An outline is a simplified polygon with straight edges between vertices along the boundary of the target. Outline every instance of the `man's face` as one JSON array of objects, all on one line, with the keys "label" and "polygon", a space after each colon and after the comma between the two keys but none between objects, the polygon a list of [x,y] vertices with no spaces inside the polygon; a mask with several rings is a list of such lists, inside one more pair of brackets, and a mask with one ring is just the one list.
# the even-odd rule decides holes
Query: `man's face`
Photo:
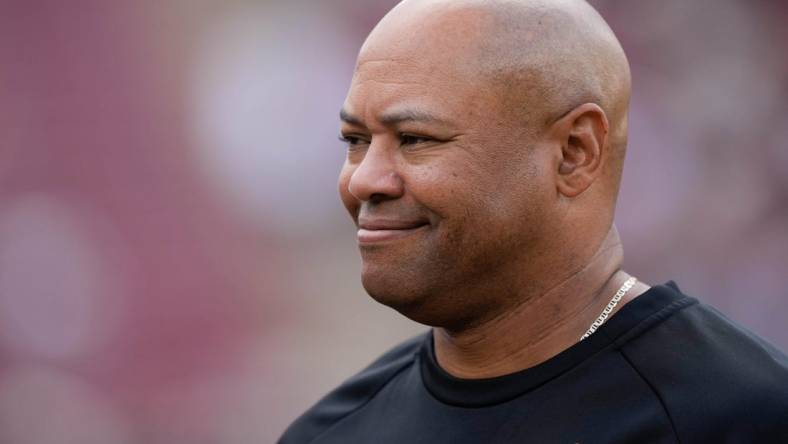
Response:
[{"label": "man's face", "polygon": [[485,302],[469,296],[508,285],[538,251],[554,190],[544,173],[552,161],[538,149],[538,131],[521,120],[522,114],[508,111],[488,80],[464,62],[464,51],[434,45],[421,46],[417,57],[399,55],[385,47],[362,54],[343,108],[342,136],[348,141],[348,154],[339,178],[339,190],[343,203],[358,227],[358,242],[363,262],[362,283],[372,297],[418,321],[434,325],[458,319],[465,313],[486,306]]}]

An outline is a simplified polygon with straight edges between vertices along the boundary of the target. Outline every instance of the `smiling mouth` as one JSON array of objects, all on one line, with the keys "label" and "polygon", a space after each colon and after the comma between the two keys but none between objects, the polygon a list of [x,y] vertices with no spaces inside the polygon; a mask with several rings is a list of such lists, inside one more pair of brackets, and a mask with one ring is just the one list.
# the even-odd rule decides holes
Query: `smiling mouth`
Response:
[{"label": "smiling mouth", "polygon": [[424,222],[419,222],[415,223],[361,223],[357,233],[357,237],[359,245],[366,245],[392,241],[402,239],[417,233],[428,227],[430,223]]}]

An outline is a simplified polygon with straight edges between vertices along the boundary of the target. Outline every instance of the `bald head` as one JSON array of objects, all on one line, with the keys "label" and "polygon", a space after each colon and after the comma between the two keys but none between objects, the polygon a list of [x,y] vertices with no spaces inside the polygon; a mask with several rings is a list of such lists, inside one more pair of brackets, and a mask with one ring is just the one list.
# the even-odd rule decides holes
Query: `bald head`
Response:
[{"label": "bald head", "polygon": [[520,114],[523,123],[530,131],[539,132],[576,107],[585,103],[593,103],[600,106],[609,122],[610,132],[608,136],[609,151],[605,176],[617,190],[627,138],[627,119],[631,82],[628,62],[619,42],[602,17],[585,0],[405,0],[392,10],[371,33],[361,50],[358,65],[377,60],[434,58],[433,68],[438,76],[450,64],[459,65],[461,74],[499,97],[504,110]]}]

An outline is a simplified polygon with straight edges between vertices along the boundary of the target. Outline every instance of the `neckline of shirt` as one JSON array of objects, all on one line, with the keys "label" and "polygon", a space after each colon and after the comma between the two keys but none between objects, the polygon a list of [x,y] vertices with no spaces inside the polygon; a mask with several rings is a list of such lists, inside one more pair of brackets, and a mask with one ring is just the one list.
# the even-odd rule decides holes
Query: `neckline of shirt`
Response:
[{"label": "neckline of shirt", "polygon": [[583,341],[579,342],[539,365],[507,375],[485,379],[467,379],[457,378],[449,374],[438,365],[435,356],[432,332],[427,334],[418,355],[420,371],[423,382],[428,391],[441,402],[462,407],[484,407],[502,403],[513,399],[533,390],[584,362],[598,352],[614,344],[616,340],[637,327],[656,313],[668,307],[674,311],[697,301],[682,294],[675,282],[670,281],[665,284],[654,286],[625,305],[592,335]]}]

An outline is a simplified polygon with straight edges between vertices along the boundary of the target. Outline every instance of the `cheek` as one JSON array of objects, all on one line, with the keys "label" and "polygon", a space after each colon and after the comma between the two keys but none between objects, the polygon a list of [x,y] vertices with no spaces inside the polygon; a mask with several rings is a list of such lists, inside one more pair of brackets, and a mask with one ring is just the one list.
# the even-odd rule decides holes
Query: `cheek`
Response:
[{"label": "cheek", "polygon": [[412,167],[408,173],[408,177],[403,178],[409,193],[413,198],[439,216],[443,218],[454,217],[455,207],[463,205],[463,201],[467,196],[467,190],[473,181],[468,179],[467,175],[462,169],[449,166],[449,162],[436,162],[429,164],[424,164],[417,167]]},{"label": "cheek", "polygon": [[422,165],[417,169],[411,170],[409,185],[409,192],[416,201],[438,217],[439,236],[450,245],[465,244],[468,237],[485,229],[490,217],[487,197],[490,188],[489,179],[480,174],[477,168],[472,165],[460,165],[446,161],[447,162],[436,162],[431,165]]},{"label": "cheek", "polygon": [[447,228],[454,232],[452,237],[481,237],[501,235],[512,230],[518,231],[534,223],[533,214],[543,208],[549,198],[545,195],[548,191],[543,175],[539,174],[539,167],[533,164],[527,165],[513,161],[493,162],[501,159],[476,159],[476,162],[465,164],[455,164],[450,167],[436,165],[432,168],[425,168],[419,172],[418,180],[414,181],[413,192],[422,203],[444,219]]}]

